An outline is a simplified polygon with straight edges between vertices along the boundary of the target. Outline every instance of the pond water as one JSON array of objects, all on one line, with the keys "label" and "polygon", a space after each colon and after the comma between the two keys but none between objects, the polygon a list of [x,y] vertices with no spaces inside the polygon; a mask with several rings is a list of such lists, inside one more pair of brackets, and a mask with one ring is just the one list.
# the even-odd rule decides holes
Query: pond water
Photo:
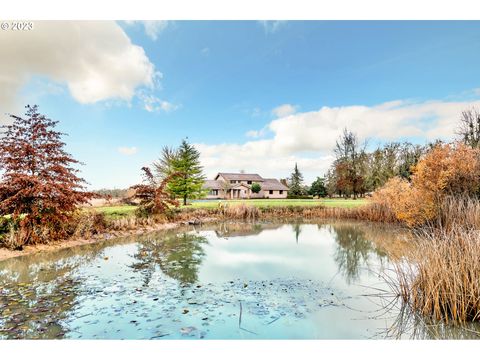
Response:
[{"label": "pond water", "polygon": [[477,332],[431,324],[405,317],[401,307],[396,305],[385,277],[391,275],[391,257],[401,257],[406,247],[406,234],[397,229],[356,222],[335,222],[314,224],[246,223],[219,224],[186,228],[112,240],[101,243],[11,259],[0,262],[0,339],[68,338],[73,339],[327,339],[428,338],[472,338]]}]

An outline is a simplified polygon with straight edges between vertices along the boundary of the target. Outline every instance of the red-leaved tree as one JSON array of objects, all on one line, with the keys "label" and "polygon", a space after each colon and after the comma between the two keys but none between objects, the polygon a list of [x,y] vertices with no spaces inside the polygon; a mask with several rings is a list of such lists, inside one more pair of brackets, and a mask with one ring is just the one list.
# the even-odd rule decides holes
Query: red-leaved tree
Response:
[{"label": "red-leaved tree", "polygon": [[1,126],[0,151],[0,216],[10,216],[16,229],[16,247],[20,248],[24,245],[61,239],[66,235],[65,226],[79,205],[86,202],[96,195],[85,190],[85,181],[77,176],[78,170],[73,166],[80,163],[64,150],[65,143],[61,141],[61,136],[66,134],[53,130],[58,122],[47,118],[38,112],[38,105],[32,106],[28,105],[25,118],[14,115],[9,115],[13,120],[13,124]]},{"label": "red-leaved tree", "polygon": [[143,167],[142,169],[144,177],[144,184],[132,186],[135,191],[133,198],[140,200],[140,206],[139,208],[141,212],[147,215],[164,215],[171,206],[178,207],[180,203],[167,192],[166,187],[169,181],[171,181],[174,177],[179,176],[180,173],[173,173],[164,178],[160,184],[157,184],[149,167]]}]

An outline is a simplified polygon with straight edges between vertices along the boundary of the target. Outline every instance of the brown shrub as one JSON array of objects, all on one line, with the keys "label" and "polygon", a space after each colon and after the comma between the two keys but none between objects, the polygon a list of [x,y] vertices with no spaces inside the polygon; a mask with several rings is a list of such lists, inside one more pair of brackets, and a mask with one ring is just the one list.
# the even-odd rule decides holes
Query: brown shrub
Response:
[{"label": "brown shrub", "polygon": [[373,194],[373,202],[384,207],[388,207],[398,220],[411,227],[415,227],[429,223],[436,222],[441,215],[441,207],[447,197],[471,197],[478,194],[480,182],[480,170],[479,151],[460,143],[454,144],[440,144],[435,147],[414,167],[411,183],[397,177],[391,179],[380,189]]}]

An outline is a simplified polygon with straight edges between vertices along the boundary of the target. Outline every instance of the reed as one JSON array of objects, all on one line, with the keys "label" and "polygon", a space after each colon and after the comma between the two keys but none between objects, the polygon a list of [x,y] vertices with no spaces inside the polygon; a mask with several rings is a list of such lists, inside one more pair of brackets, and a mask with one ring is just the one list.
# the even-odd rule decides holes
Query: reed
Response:
[{"label": "reed", "polygon": [[409,261],[400,263],[396,265],[397,280],[396,285],[396,292],[401,298],[413,311],[433,319],[448,322],[461,323],[480,320],[480,235],[477,230],[469,230],[459,226],[454,226],[447,230],[443,229],[423,229],[419,231],[417,243],[412,252]]}]

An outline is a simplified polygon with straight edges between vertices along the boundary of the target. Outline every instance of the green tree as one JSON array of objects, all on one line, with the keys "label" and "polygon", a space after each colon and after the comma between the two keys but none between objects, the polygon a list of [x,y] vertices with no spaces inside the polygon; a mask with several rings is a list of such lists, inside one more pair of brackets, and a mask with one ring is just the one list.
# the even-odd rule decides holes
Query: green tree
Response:
[{"label": "green tree", "polygon": [[289,185],[289,195],[294,196],[300,196],[305,194],[305,191],[303,185],[303,176],[299,170],[297,164],[298,163],[295,163],[295,167],[293,172],[291,175]]},{"label": "green tree", "polygon": [[186,139],[184,139],[177,151],[177,156],[173,157],[171,161],[171,165],[172,171],[179,174],[170,180],[168,184],[168,191],[176,197],[179,197],[183,199],[183,205],[187,205],[187,199],[194,199],[203,197],[206,192],[203,188],[205,177],[203,174],[203,168],[200,163],[200,154],[194,146],[188,143]]},{"label": "green tree", "polygon": [[260,184],[256,183],[253,183],[251,186],[251,190],[252,192],[257,194],[258,193],[261,191],[261,187]]},{"label": "green tree", "polygon": [[327,190],[325,184],[325,179],[323,178],[317,177],[317,178],[312,184],[309,190],[309,194],[313,196],[324,197],[327,195]]}]

